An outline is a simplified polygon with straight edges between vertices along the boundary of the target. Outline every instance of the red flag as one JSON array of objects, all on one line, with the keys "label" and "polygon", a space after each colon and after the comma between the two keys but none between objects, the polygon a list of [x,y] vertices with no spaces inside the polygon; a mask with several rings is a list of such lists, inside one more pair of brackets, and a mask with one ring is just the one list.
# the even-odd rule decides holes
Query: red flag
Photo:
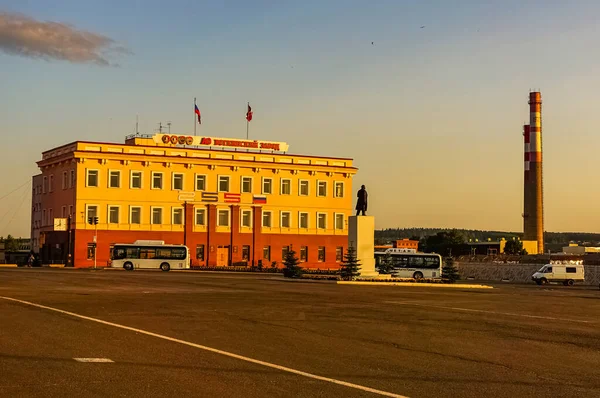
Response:
[{"label": "red flag", "polygon": [[201,114],[199,109],[196,104],[195,107],[195,114],[199,115],[198,116],[198,123],[201,124]]},{"label": "red flag", "polygon": [[248,122],[252,120],[253,113],[251,108],[248,102],[248,109],[247,111],[246,118]]}]

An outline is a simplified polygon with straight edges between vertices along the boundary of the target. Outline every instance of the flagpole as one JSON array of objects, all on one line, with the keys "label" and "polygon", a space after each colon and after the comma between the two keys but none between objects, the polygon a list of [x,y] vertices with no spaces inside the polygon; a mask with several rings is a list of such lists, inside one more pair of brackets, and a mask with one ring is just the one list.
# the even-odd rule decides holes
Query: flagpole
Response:
[{"label": "flagpole", "polygon": [[[246,117],[247,121],[247,141],[249,138],[249,123],[248,116]],[[248,106],[247,109],[248,111],[249,105],[249,101],[247,105]]]},{"label": "flagpole", "polygon": [[194,97],[194,136],[196,136],[196,120],[197,116],[195,112],[196,104],[196,97]]}]

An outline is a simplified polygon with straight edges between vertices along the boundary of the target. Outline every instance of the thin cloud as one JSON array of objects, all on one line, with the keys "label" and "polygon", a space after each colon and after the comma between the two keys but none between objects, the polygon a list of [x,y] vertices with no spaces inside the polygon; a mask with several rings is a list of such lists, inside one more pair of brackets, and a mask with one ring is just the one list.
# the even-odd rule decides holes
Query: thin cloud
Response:
[{"label": "thin cloud", "polygon": [[119,66],[109,60],[110,56],[114,54],[130,54],[130,50],[116,44],[111,38],[98,34],[81,30],[66,24],[54,22],[42,22],[23,15],[0,12],[0,51],[9,54],[32,58],[39,58],[47,60],[61,60],[76,63],[91,63],[103,66]]}]

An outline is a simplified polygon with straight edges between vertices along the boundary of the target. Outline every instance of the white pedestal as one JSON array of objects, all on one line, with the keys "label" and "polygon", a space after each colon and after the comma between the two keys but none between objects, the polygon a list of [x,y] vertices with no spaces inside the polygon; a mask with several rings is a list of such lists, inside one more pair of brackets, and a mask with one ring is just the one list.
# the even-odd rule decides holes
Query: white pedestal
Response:
[{"label": "white pedestal", "polygon": [[375,225],[373,216],[350,216],[348,222],[348,247],[355,247],[357,258],[360,262],[360,277],[378,277],[379,275],[375,268],[374,247],[374,229]]}]

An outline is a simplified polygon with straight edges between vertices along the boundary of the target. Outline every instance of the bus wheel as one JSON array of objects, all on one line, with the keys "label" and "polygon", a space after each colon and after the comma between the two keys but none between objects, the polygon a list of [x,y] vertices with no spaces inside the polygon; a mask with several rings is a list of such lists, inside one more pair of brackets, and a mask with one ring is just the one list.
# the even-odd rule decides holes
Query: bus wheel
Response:
[{"label": "bus wheel", "polygon": [[169,264],[165,262],[160,265],[160,269],[163,271],[168,271],[170,270],[170,266]]},{"label": "bus wheel", "polygon": [[569,280],[565,283],[569,286],[573,286],[574,284],[574,280]]},{"label": "bus wheel", "polygon": [[130,262],[126,262],[123,267],[124,267],[124,269],[128,271],[132,271],[134,268],[133,264]]},{"label": "bus wheel", "polygon": [[417,280],[423,278],[423,274],[420,272],[416,272],[413,274],[413,278]]}]

